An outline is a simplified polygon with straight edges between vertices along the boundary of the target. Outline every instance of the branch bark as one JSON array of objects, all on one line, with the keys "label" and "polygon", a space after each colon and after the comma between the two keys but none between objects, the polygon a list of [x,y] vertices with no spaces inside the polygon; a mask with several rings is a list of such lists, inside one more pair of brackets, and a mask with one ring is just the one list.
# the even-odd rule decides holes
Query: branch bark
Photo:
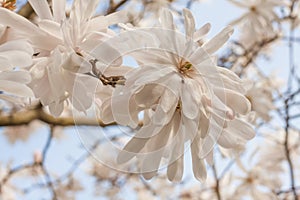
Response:
[{"label": "branch bark", "polygon": [[18,14],[28,19],[31,18],[31,17],[34,12],[34,11],[29,2],[27,2],[18,12]]},{"label": "branch bark", "polygon": [[0,115],[0,126],[14,126],[27,125],[30,123],[35,120],[39,120],[46,123],[50,125],[59,126],[99,126],[103,127],[107,126],[116,125],[116,123],[104,124],[101,120],[97,120],[86,118],[61,117],[56,118],[51,115],[47,113],[41,108],[37,108],[35,109],[23,111],[18,112],[11,115]]}]

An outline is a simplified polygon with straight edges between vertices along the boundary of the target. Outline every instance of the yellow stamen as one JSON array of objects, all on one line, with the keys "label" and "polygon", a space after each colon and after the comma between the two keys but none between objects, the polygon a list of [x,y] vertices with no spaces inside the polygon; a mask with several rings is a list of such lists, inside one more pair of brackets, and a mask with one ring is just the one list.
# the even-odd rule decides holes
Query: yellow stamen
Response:
[{"label": "yellow stamen", "polygon": [[0,2],[0,6],[7,9],[12,10],[12,11],[16,9],[16,0],[3,0],[1,4]]}]

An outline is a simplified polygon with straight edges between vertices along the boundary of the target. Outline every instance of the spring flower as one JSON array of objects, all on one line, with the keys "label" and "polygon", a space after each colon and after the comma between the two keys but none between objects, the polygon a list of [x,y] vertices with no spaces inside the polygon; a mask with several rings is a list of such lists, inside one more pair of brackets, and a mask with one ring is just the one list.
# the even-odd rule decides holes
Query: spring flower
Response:
[{"label": "spring flower", "polygon": [[252,88],[248,90],[246,95],[249,100],[250,100],[252,106],[252,110],[255,111],[255,112],[257,116],[265,121],[269,121],[271,119],[269,114],[275,107],[273,103],[272,90],[273,89],[271,85],[270,81],[264,81],[254,84]]},{"label": "spring flower", "polygon": [[260,39],[267,38],[271,35],[271,37],[274,33],[274,29],[272,25],[273,21],[279,21],[279,17],[277,15],[275,11],[275,7],[287,5],[285,1],[277,0],[246,0],[242,1],[238,0],[228,0],[232,3],[238,7],[245,9],[248,11],[243,15],[229,24],[234,25],[240,25],[243,32],[241,35],[241,41],[246,40],[244,43],[246,44],[252,41],[256,41]]},{"label": "spring flower", "polygon": [[233,30],[228,26],[213,38],[203,44],[198,43],[209,30],[209,25],[205,25],[196,32],[195,23],[192,13],[185,8],[184,12],[185,26],[185,36],[177,32],[171,12],[167,9],[162,12],[160,28],[148,30],[147,33],[157,38],[157,49],[151,48],[133,52],[131,55],[136,59],[140,66],[125,75],[126,81],[124,87],[117,87],[111,99],[106,100],[102,106],[101,118],[107,123],[115,121],[119,124],[136,128],[139,122],[139,112],[144,114],[143,125],[126,145],[117,158],[119,163],[124,163],[134,158],[138,161],[139,171],[147,180],[155,176],[162,160],[166,160],[168,166],[167,173],[168,179],[172,181],[180,181],[183,173],[184,144],[190,142],[194,175],[199,180],[203,181],[206,177],[206,167],[204,161],[205,157],[208,163],[212,164],[212,150],[215,142],[228,149],[243,144],[254,136],[254,132],[251,126],[236,115],[247,115],[251,108],[250,103],[244,95],[246,91],[241,80],[231,71],[216,66],[215,59],[211,56],[228,40]]}]

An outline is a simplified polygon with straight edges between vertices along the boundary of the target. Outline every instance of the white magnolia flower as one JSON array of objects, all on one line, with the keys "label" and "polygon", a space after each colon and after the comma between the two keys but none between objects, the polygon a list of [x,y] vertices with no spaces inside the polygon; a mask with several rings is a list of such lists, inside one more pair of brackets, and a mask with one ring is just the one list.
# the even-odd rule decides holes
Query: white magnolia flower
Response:
[{"label": "white magnolia flower", "polygon": [[[261,149],[260,157],[258,160],[258,165],[260,165],[263,169],[267,169],[271,172],[272,171],[276,173],[281,172],[283,172],[286,159],[285,149],[286,131],[282,129],[277,130],[279,131],[274,132],[270,132],[263,134],[263,135],[265,139],[264,145]],[[289,129],[288,141],[290,152],[291,159],[292,159],[295,167],[299,165],[298,158],[300,151],[300,146],[299,142],[300,136],[299,131],[293,129]]]},{"label": "white magnolia flower", "polygon": [[157,38],[158,44],[157,50],[147,49],[131,53],[141,66],[133,70],[125,76],[126,80],[124,87],[118,87],[112,98],[103,103],[101,118],[107,123],[114,121],[122,125],[128,125],[132,127],[137,127],[139,122],[138,114],[144,112],[144,124],[127,144],[118,156],[118,163],[124,163],[135,157],[140,164],[140,171],[146,179],[150,179],[155,175],[163,158],[167,160],[168,166],[167,173],[170,181],[180,181],[183,173],[183,163],[184,143],[191,142],[191,148],[194,174],[197,179],[203,181],[206,177],[206,167],[203,159],[207,158],[208,163],[212,163],[212,148],[216,141],[225,148],[232,148],[238,145],[243,144],[254,136],[254,132],[250,124],[237,117],[236,113],[246,115],[250,110],[250,103],[243,94],[246,92],[242,81],[232,72],[226,69],[217,67],[210,55],[220,48],[228,39],[233,31],[230,27],[226,28],[216,36],[201,46],[197,43],[208,31],[210,26],[206,25],[195,32],[195,23],[192,13],[185,8],[184,12],[186,37],[176,31],[171,12],[167,10],[162,11],[161,22],[163,28],[148,30]]},{"label": "white magnolia flower", "polygon": [[97,84],[97,80],[90,80],[92,78],[83,74],[91,71],[91,65],[88,61],[93,58],[89,53],[96,45],[101,43],[112,35],[112,31],[108,29],[109,25],[124,21],[127,17],[125,12],[115,13],[108,16],[93,16],[100,1],[93,1],[75,0],[68,19],[65,12],[66,0],[56,0],[52,1],[52,13],[46,0],[28,0],[38,16],[37,26],[26,19],[6,9],[0,9],[0,24],[11,27],[19,32],[18,37],[28,38],[34,47],[35,53],[34,63],[30,70],[33,80],[29,85],[33,90],[37,98],[39,98],[44,106],[49,106],[50,112],[56,116],[62,114],[65,100],[70,100],[73,105],[77,110],[82,111],[86,110],[91,105],[92,101],[88,89]]},{"label": "white magnolia flower", "polygon": [[240,185],[237,186],[238,190],[237,189],[234,195],[235,199],[239,199],[243,198],[248,197],[255,199],[261,199],[272,200],[277,198],[277,196],[273,191],[278,188],[277,182],[278,183],[279,182],[279,178],[274,176],[273,180],[270,175],[266,173],[265,169],[262,169],[255,167],[253,169],[249,171],[244,171],[246,172],[244,173],[248,175],[244,177],[238,177],[241,181]]},{"label": "white magnolia flower", "polygon": [[279,21],[279,18],[276,13],[274,9],[279,6],[283,6],[287,5],[285,1],[279,0],[230,0],[228,1],[241,8],[247,9],[247,12],[237,19],[229,23],[232,25],[237,25],[237,24],[241,25],[242,34],[241,37],[242,41],[246,39],[245,45],[247,42],[256,41],[265,38],[274,33],[274,29],[272,23],[275,21]]},{"label": "white magnolia flower", "polygon": [[267,81],[261,82],[256,82],[251,89],[248,90],[246,95],[249,100],[250,101],[252,106],[252,110],[255,111],[255,112],[257,116],[265,121],[269,121],[271,119],[269,114],[270,112],[271,111],[275,109],[275,107],[273,103],[273,99],[272,92],[274,88],[269,81],[265,80]]},{"label": "white magnolia flower", "polygon": [[[247,165],[243,164],[242,162],[238,160],[237,163],[242,173],[241,175],[235,175],[234,180],[238,181],[238,185],[235,189],[234,195],[234,199],[239,199],[243,198],[248,197],[255,199],[263,199],[270,200],[277,199],[277,195],[274,191],[278,190],[282,185],[282,181],[280,180],[278,171],[272,171],[272,167],[277,168],[277,164],[275,162],[271,168],[266,168],[259,163],[252,164],[254,163],[250,160],[247,161]],[[268,169],[268,173],[266,173],[266,169]],[[263,161],[268,161],[267,159]],[[249,158],[252,159],[254,158]]]}]

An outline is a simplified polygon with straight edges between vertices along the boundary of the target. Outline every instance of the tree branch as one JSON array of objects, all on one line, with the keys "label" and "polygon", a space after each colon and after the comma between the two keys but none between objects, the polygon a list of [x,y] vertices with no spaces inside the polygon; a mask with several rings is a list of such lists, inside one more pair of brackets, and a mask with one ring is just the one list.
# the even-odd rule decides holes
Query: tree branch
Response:
[{"label": "tree branch", "polygon": [[108,8],[107,15],[117,11],[120,7],[129,1],[130,0],[122,0],[118,3],[116,4],[115,5],[113,1],[110,1],[110,7]]},{"label": "tree branch", "polygon": [[17,13],[22,16],[28,19],[31,18],[31,17],[34,12],[34,11],[29,2],[27,2]]},{"label": "tree branch", "polygon": [[214,163],[212,166],[212,168],[214,177],[216,182],[215,189],[215,190],[217,197],[218,200],[222,200],[220,192],[220,181],[218,177],[217,172],[215,165]]},{"label": "tree branch", "polygon": [[22,111],[8,115],[1,115],[0,113],[0,126],[13,126],[26,125],[35,120],[39,120],[46,123],[50,125],[59,126],[100,126],[104,127],[107,126],[116,125],[116,123],[105,124],[100,120],[95,120],[87,118],[82,118],[64,117],[60,117],[56,118],[51,115],[47,113],[41,107],[39,108],[32,109],[30,110]]}]

